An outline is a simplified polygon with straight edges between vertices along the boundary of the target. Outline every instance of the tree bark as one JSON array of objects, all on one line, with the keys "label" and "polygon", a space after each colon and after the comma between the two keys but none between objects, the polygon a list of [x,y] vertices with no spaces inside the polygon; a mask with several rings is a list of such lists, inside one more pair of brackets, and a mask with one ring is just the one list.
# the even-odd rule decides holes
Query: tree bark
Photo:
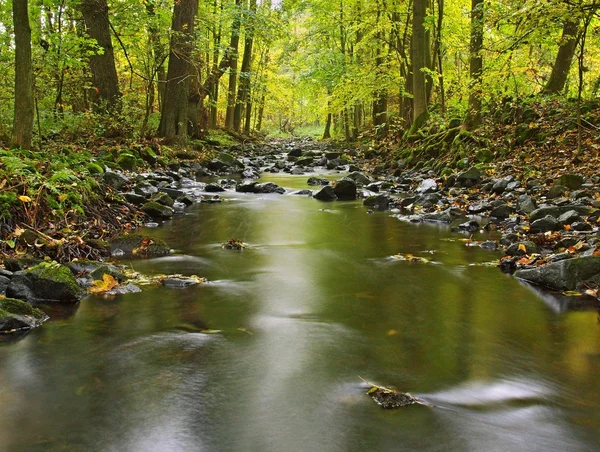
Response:
[{"label": "tree bark", "polygon": [[31,40],[31,28],[28,13],[28,0],[13,0],[13,19],[15,39],[15,97],[13,130],[11,142],[12,146],[28,149],[31,147],[34,117],[33,74]]},{"label": "tree bark", "polygon": [[235,5],[237,10],[236,13],[232,28],[230,44],[228,51],[230,52],[230,62],[229,67],[230,71],[228,87],[227,103],[227,107],[225,125],[228,128],[234,128],[234,112],[236,100],[237,75],[238,59],[239,55],[238,53],[241,22],[241,6],[242,0],[236,0]]},{"label": "tree bark", "polygon": [[82,0],[81,5],[81,9],[89,37],[96,40],[97,45],[103,50],[97,54],[90,56],[89,61],[90,68],[92,75],[92,88],[91,97],[95,110],[103,110],[105,106],[108,110],[112,110],[118,107],[121,96],[115,64],[113,47],[112,45],[108,15],[108,6],[106,0]]},{"label": "tree bark", "polygon": [[572,63],[577,44],[577,34],[579,30],[579,26],[578,22],[567,19],[563,26],[562,36],[556,59],[549,79],[543,90],[543,94],[558,94],[564,89]]},{"label": "tree bark", "polygon": [[483,46],[484,4],[484,0],[472,0],[471,19],[470,56],[470,73],[469,96],[466,126],[470,129],[476,128],[481,124],[482,90],[482,79],[483,61],[482,52]]},{"label": "tree bark", "polygon": [[188,107],[190,88],[190,79],[192,66],[191,61],[193,47],[194,23],[198,5],[198,0],[179,0],[174,3],[172,23],[172,33],[170,48],[165,95],[158,132],[159,136],[173,138],[177,137],[184,141],[188,135]]},{"label": "tree bark", "polygon": [[[239,79],[239,88],[236,103],[234,109],[234,130],[240,131],[243,117],[245,120],[245,109],[248,105],[250,94],[250,75],[253,53],[254,27],[254,16],[257,6],[257,0],[250,0],[250,17],[246,21],[247,25],[245,35],[244,53],[242,61],[241,72]],[[249,121],[244,121],[244,130],[247,122],[249,127]]]},{"label": "tree bark", "polygon": [[413,7],[413,17],[412,54],[412,67],[413,89],[413,128],[418,129],[427,118],[427,99],[426,76],[422,69],[427,67],[426,54],[427,39],[424,24],[426,13],[427,0],[414,0]]}]

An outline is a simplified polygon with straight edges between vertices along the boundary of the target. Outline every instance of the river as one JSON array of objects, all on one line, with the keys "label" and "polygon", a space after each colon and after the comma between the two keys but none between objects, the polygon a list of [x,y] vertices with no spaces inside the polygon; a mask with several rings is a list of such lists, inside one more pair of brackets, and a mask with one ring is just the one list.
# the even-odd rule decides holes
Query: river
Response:
[{"label": "river", "polygon": [[[149,232],[167,241],[177,252],[167,257],[126,262],[146,274],[175,273],[203,275],[209,283],[181,290],[156,287],[114,299],[88,297],[75,309],[52,310],[52,320],[19,341],[0,345],[0,451],[394,451],[398,450],[459,451],[569,451],[600,450],[600,328],[597,311],[564,311],[550,298],[541,296],[495,268],[472,265],[497,259],[499,254],[467,246],[443,226],[406,224],[385,211],[368,214],[360,201],[324,203],[302,196],[225,193],[223,204],[199,204],[188,209],[187,214]],[[436,407],[412,406],[393,411],[382,410],[368,395],[359,377],[417,395]],[[264,178],[290,189],[305,189],[308,176],[269,175]],[[233,236],[251,245],[242,252],[222,249],[220,244]],[[399,252],[426,257],[431,263],[412,263],[392,258]]]}]

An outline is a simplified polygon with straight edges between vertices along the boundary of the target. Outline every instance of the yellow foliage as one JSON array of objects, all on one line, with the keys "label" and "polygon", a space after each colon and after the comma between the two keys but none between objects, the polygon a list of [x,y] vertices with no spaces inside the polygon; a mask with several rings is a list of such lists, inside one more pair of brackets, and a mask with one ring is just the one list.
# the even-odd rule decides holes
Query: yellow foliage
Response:
[{"label": "yellow foliage", "polygon": [[108,274],[104,274],[102,280],[96,280],[91,288],[90,286],[89,292],[93,294],[98,294],[107,292],[118,286],[118,281],[112,276]]}]

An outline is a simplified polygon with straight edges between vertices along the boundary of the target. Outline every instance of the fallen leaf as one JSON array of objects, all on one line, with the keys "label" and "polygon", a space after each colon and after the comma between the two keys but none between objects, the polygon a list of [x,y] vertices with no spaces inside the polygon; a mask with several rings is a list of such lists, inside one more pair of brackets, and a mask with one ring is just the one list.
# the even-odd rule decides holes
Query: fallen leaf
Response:
[{"label": "fallen leaf", "polygon": [[518,250],[524,251],[522,252],[527,253],[527,248],[525,244],[521,243],[520,245],[519,243]]},{"label": "fallen leaf", "polygon": [[19,200],[24,203],[28,203],[32,201],[32,199],[28,196],[22,195],[18,197]]},{"label": "fallen leaf", "polygon": [[118,286],[118,282],[113,276],[108,274],[104,274],[102,280],[98,280],[94,282],[92,287],[89,288],[89,292],[93,294],[98,294],[107,292]]}]

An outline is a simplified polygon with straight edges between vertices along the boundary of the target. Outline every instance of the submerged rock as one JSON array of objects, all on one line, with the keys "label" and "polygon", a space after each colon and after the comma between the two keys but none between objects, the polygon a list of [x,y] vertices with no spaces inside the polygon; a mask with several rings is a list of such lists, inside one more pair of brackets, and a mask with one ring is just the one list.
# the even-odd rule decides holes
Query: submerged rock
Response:
[{"label": "submerged rock", "polygon": [[118,249],[122,252],[117,254],[131,254],[145,257],[152,256],[165,255],[170,253],[170,249],[164,241],[139,234],[123,234],[115,237],[110,244],[113,256]]},{"label": "submerged rock", "polygon": [[50,318],[44,312],[32,306],[28,303],[24,301],[12,298],[0,299],[0,333],[7,333],[21,330],[34,328],[39,326]]},{"label": "submerged rock", "polygon": [[564,291],[569,291],[576,290],[586,282],[591,283],[590,287],[600,285],[600,257],[592,256],[586,257],[567,259],[552,263],[539,267],[519,270],[515,272],[515,277],[553,290]]},{"label": "submerged rock", "polygon": [[321,201],[333,201],[337,199],[337,197],[335,193],[333,188],[330,186],[325,186],[319,191],[315,194],[314,193],[314,198]]}]

